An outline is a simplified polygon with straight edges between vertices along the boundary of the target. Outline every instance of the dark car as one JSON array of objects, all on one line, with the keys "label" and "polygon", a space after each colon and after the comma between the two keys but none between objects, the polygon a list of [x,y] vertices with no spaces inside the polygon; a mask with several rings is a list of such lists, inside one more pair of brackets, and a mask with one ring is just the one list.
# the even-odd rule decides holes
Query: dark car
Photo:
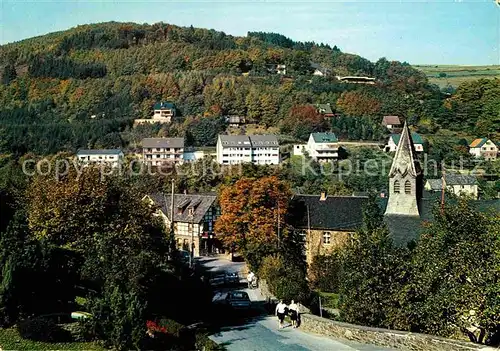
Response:
[{"label": "dark car", "polygon": [[251,306],[251,302],[249,297],[247,293],[243,291],[232,291],[227,293],[227,295],[225,299],[225,303],[229,306],[235,309],[249,309]]},{"label": "dark car", "polygon": [[225,283],[225,274],[215,274],[211,276],[209,280],[210,285],[217,287],[223,286]]},{"label": "dark car", "polygon": [[240,283],[240,279],[238,273],[226,273],[225,276],[225,283],[228,285],[236,285]]}]

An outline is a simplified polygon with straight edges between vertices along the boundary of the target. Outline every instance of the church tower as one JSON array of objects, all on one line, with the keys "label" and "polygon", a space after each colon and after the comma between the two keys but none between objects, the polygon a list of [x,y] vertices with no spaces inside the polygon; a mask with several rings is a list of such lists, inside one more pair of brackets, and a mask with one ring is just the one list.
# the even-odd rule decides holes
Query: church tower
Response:
[{"label": "church tower", "polygon": [[419,209],[422,196],[423,187],[422,170],[416,154],[410,131],[406,121],[405,123],[389,174],[389,197],[385,213],[385,216],[406,216],[419,217],[420,212]]}]

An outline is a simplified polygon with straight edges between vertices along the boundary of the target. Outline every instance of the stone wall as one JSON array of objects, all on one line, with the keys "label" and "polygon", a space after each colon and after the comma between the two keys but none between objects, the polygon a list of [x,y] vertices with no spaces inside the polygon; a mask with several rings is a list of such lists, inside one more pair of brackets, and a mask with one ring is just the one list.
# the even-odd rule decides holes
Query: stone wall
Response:
[{"label": "stone wall", "polygon": [[[307,264],[311,264],[315,256],[320,255],[325,255],[329,254],[333,250],[345,246],[348,241],[352,236],[352,233],[348,232],[335,231],[329,230],[311,230],[306,233],[306,260]],[[323,244],[323,236],[324,232],[330,232],[330,244]]]},{"label": "stone wall", "polygon": [[493,348],[476,344],[422,334],[404,332],[360,326],[344,323],[334,321],[309,314],[302,314],[300,328],[305,331],[339,339],[344,339],[369,344],[402,350],[423,351],[458,351],[481,350],[496,350]]}]

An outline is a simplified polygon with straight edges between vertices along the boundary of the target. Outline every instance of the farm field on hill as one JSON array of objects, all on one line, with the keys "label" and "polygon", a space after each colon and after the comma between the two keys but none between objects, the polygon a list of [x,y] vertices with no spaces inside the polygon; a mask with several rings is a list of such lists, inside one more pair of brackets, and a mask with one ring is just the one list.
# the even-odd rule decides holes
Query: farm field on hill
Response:
[{"label": "farm field on hill", "polygon": [[431,83],[436,84],[442,88],[450,85],[456,88],[456,87],[462,83],[483,78],[491,79],[494,78],[500,78],[500,65],[482,66],[470,66],[448,65],[414,65],[412,66],[425,73]]}]

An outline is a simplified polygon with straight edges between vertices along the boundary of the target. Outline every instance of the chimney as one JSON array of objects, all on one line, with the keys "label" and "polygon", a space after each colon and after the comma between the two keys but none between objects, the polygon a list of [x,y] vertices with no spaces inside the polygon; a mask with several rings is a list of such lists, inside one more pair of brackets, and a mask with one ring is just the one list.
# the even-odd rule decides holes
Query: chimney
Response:
[{"label": "chimney", "polygon": [[321,201],[325,201],[327,198],[327,193],[328,192],[325,191],[321,192],[319,201],[320,200]]},{"label": "chimney", "polygon": [[184,189],[184,195],[187,195],[187,189]]}]

